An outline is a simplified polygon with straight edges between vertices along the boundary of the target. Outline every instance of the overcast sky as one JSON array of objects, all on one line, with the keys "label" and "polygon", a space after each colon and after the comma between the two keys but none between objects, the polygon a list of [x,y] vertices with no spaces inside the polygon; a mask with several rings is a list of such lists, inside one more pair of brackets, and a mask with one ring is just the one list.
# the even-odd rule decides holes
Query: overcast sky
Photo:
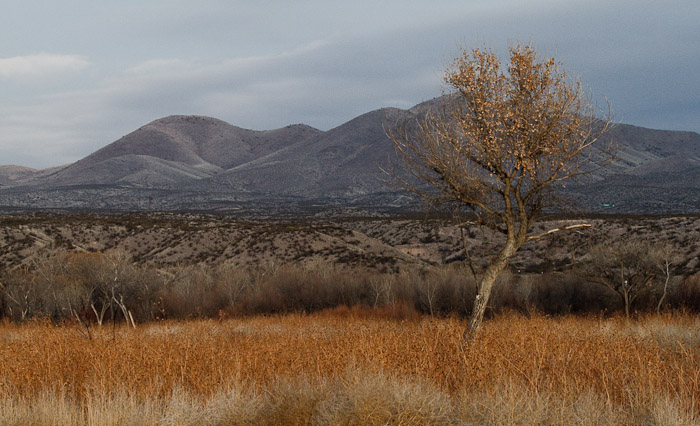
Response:
[{"label": "overcast sky", "polygon": [[302,0],[292,1],[270,0],[245,1],[225,0],[2,0],[0,19],[0,164],[16,164],[41,168],[73,162],[153,120],[173,114],[210,115],[240,127],[263,130],[301,122],[326,131],[370,110],[388,106],[406,108],[441,94],[443,71],[460,49],[487,45],[502,54],[513,41],[531,42],[541,54],[557,57],[599,99],[608,98],[618,121],[652,128],[700,131],[700,2],[696,0],[524,0],[378,0],[366,1]]}]

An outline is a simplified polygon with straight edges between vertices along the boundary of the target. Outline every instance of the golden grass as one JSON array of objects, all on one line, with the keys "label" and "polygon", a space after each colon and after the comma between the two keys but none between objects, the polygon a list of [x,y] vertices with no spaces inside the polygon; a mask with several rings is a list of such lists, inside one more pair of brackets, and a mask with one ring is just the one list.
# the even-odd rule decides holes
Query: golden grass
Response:
[{"label": "golden grass", "polygon": [[134,329],[107,326],[92,329],[93,340],[86,339],[77,326],[44,323],[0,324],[0,424],[453,424],[466,422],[480,424],[691,424],[700,421],[700,318],[678,314],[643,318],[635,322],[614,319],[504,315],[486,322],[477,342],[464,352],[458,350],[463,323],[456,319],[421,319],[399,322],[353,311],[236,319],[153,323]]}]

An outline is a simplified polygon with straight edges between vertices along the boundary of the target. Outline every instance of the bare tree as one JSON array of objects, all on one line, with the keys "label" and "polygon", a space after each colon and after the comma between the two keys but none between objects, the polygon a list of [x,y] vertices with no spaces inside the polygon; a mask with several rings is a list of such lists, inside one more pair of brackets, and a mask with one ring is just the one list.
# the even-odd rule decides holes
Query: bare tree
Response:
[{"label": "bare tree", "polygon": [[32,316],[37,307],[34,302],[36,295],[37,288],[33,284],[31,277],[28,270],[17,270],[10,274],[4,277],[4,283],[0,281],[0,306],[4,308],[9,316],[20,321],[24,321]]},{"label": "bare tree", "polygon": [[643,290],[651,288],[658,277],[663,280],[662,294],[657,305],[657,312],[659,311],[666,296],[674,264],[677,260],[672,247],[666,244],[656,244],[646,241],[627,238],[597,245],[591,248],[589,261],[586,269],[587,273],[593,281],[603,285],[616,293],[624,305],[626,317],[630,318],[632,305]]},{"label": "bare tree", "polygon": [[668,289],[672,273],[677,265],[681,262],[681,257],[676,254],[671,245],[665,244],[658,249],[659,254],[656,258],[656,265],[661,274],[660,276],[663,280],[661,295],[656,307],[656,313],[659,314],[668,293]]},{"label": "bare tree", "polygon": [[505,70],[493,51],[477,49],[463,52],[446,71],[445,81],[453,92],[448,95],[441,111],[429,111],[423,120],[406,123],[388,131],[410,176],[395,175],[401,187],[439,205],[450,205],[476,214],[476,223],[505,235],[505,242],[480,276],[476,298],[466,332],[466,339],[474,338],[482,321],[494,282],[514,254],[526,242],[542,238],[554,232],[586,226],[582,224],[567,226],[537,235],[529,233],[544,208],[557,208],[561,203],[553,196],[555,187],[564,186],[564,181],[591,169],[595,162],[588,148],[608,130],[611,122],[607,117],[598,118],[592,102],[578,81],[571,82],[554,59],[538,57],[532,47],[517,45],[510,48],[510,62]]}]

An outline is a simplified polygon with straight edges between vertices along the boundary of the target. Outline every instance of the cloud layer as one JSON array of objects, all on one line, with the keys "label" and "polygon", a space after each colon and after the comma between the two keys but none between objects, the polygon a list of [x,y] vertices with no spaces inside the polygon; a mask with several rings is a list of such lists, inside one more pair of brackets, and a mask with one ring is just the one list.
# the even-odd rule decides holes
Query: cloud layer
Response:
[{"label": "cloud layer", "polygon": [[77,55],[64,55],[56,54],[42,53],[32,55],[11,57],[9,58],[0,58],[0,79],[17,80],[23,80],[49,77],[67,73],[75,73],[81,71],[90,65],[90,62],[84,57]]},{"label": "cloud layer", "polygon": [[[154,119],[173,114],[207,114],[245,128],[270,129],[301,122],[326,130],[373,109],[388,106],[407,108],[441,94],[443,70],[460,50],[485,44],[504,54],[509,41],[532,42],[541,54],[556,56],[599,98],[608,97],[619,120],[648,127],[700,131],[700,79],[696,78],[700,63],[699,9],[695,0],[678,0],[672,7],[650,0],[591,1],[439,0],[433,2],[389,0],[338,3],[318,0],[295,2],[268,0],[254,3],[204,0],[196,4],[183,0],[124,1],[107,4],[78,0],[51,6],[35,0],[9,0],[0,22],[0,37],[12,47],[0,61],[0,85],[5,90],[0,100],[0,164],[17,163],[35,167],[46,167],[74,161]],[[70,52],[65,54],[31,52]]]}]

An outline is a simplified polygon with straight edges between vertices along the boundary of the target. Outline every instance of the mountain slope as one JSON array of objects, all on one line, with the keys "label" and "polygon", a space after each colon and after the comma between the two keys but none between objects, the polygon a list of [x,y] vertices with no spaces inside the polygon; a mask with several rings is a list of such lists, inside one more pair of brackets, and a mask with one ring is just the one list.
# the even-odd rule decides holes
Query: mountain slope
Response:
[{"label": "mountain slope", "polygon": [[415,115],[407,111],[391,108],[386,108],[364,114],[340,126],[306,141],[302,141],[264,157],[232,169],[222,174],[197,183],[198,188],[211,184],[233,190],[255,191],[275,194],[311,197],[351,197],[386,191],[388,187],[382,182],[386,178],[379,167],[386,167],[395,156],[393,145],[386,134],[386,126],[393,124],[399,120],[411,118]]},{"label": "mountain slope", "polygon": [[700,212],[700,133],[656,130],[621,124],[611,130],[605,139],[612,140],[616,149],[615,160],[612,164],[581,183],[568,185],[571,195],[589,210],[599,209],[604,205],[614,205],[613,209],[607,206],[604,210],[614,212],[653,212],[657,213],[670,212]]},{"label": "mountain slope", "polygon": [[0,168],[0,186],[15,186],[24,184],[53,174],[67,167],[67,165],[58,166],[39,170],[23,166],[9,165],[2,165]]}]

